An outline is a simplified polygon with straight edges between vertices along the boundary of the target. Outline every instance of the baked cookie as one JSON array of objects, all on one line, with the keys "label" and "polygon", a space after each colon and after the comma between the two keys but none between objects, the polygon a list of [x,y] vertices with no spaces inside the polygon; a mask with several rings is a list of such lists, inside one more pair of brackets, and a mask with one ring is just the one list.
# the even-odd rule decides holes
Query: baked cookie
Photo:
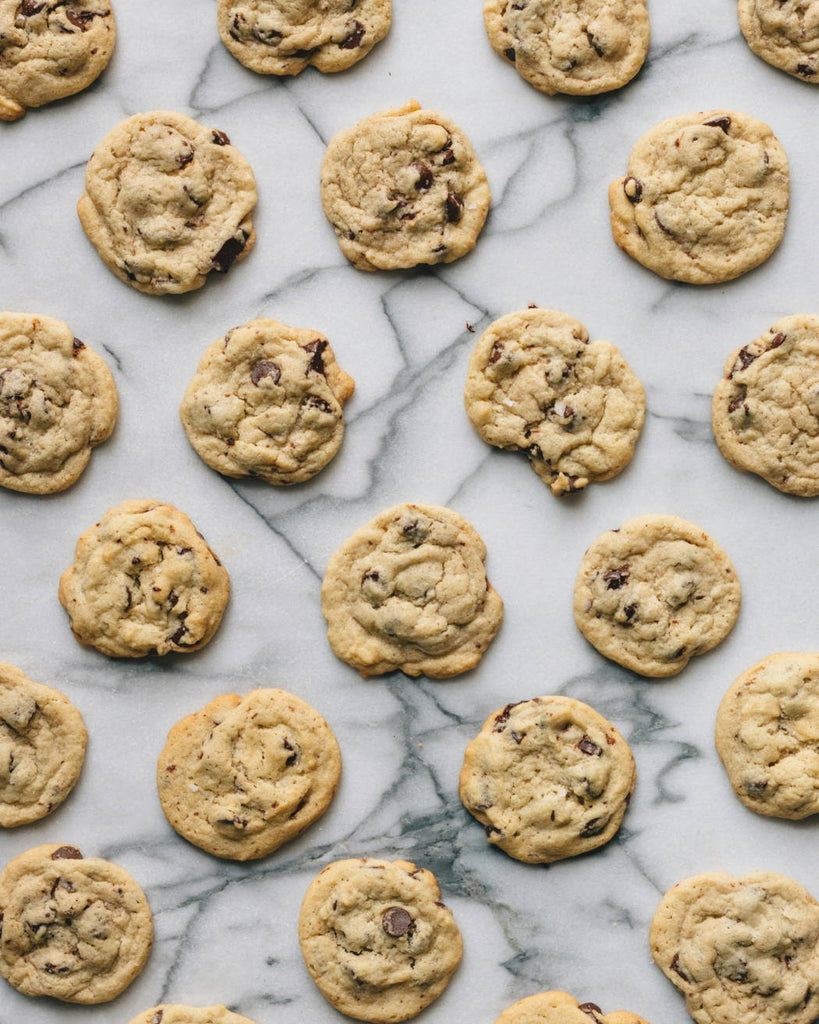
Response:
[{"label": "baked cookie", "polygon": [[95,81],[108,64],[114,48],[116,35],[113,10],[108,0],[0,0],[0,120],[13,121],[23,117],[27,108],[35,108],[81,91]]},{"label": "baked cookie", "polygon": [[36,494],[54,493],[69,487],[81,474],[89,460],[92,448],[110,436],[117,418],[118,398],[114,379],[106,363],[86,345],[76,338],[64,322],[48,317],[6,312],[0,314],[0,485],[12,490]]},{"label": "baked cookie", "polygon": [[255,179],[249,164],[222,131],[207,128],[187,116],[175,112],[159,111],[133,115],[110,132],[95,150],[86,168],[86,189],[77,206],[83,230],[111,271],[138,290],[150,294],[182,293],[202,287],[211,271],[226,273],[235,262],[244,258],[256,242],[251,217],[257,198]]},{"label": "baked cookie", "polygon": [[299,941],[307,968],[325,998],[339,1011],[356,1019],[382,1024],[403,1021],[418,1014],[444,991],[462,956],[462,938],[451,912],[440,900],[440,888],[432,873],[409,862],[361,858],[332,862],[312,881],[303,900],[298,925]]},{"label": "baked cookie", "polygon": [[574,595],[574,617],[581,634],[604,656],[648,678],[670,676],[680,672],[694,655],[703,653],[718,645],[730,632],[738,616],[741,593],[735,570],[724,550],[698,526],[672,515],[647,515],[626,521],[620,528],[604,532],[584,554],[576,581]]},{"label": "baked cookie", "polygon": [[799,883],[773,872],[756,872],[738,879],[724,873],[705,873],[684,880],[666,892],[655,914],[650,931],[651,952],[656,963],[684,995],[688,1011],[699,1024],[812,1024],[819,1014],[819,904]]},{"label": "baked cookie", "polygon": [[580,322],[562,312],[532,307],[506,315],[492,323],[478,340],[471,356],[464,396],[466,411],[474,427],[486,442],[500,448],[527,451],[533,469],[558,497],[584,488],[593,481],[609,479],[619,473],[630,461],[645,418],[645,395],[643,387],[616,347],[606,341],[589,342],[588,332]]},{"label": "baked cookie", "polygon": [[459,514],[445,507],[417,504],[401,504],[385,510],[351,536],[329,560],[322,587],[322,610],[328,625],[328,639],[335,654],[366,677],[399,670],[411,676],[450,677],[475,667],[499,628],[503,610],[502,600],[487,579],[484,564],[487,548],[473,527]]},{"label": "baked cookie", "polygon": [[436,112],[421,109],[416,100],[404,106],[377,114],[335,135],[329,143],[321,168],[321,196],[324,212],[335,230],[343,254],[359,270],[408,268],[423,264],[449,263],[473,249],[487,215],[491,195],[485,174],[467,137],[451,120]]},{"label": "baked cookie", "polygon": [[10,861],[0,874],[0,974],[15,988],[27,996],[49,996],[71,1003],[92,1004],[110,1001],[126,989],[141,971],[149,955],[153,934],[152,914],[142,889],[125,870],[102,858],[84,858],[78,847],[48,843],[31,849]]},{"label": "baked cookie", "polygon": [[358,62],[387,34],[391,23],[391,0],[219,0],[217,12],[218,30],[223,43],[235,58],[251,70],[260,74],[296,75],[310,65],[323,72],[341,71]]},{"label": "baked cookie", "polygon": [[613,182],[609,189],[612,231],[617,245],[640,263],[664,278],[697,284],[717,283],[733,279],[763,263],[774,251],[783,237],[789,202],[789,173],[786,153],[767,125],[745,114],[712,110],[668,119],[645,134],[631,152],[626,176]]},{"label": "baked cookie", "polygon": [[589,1024],[590,1019],[593,1024],[648,1024],[640,1016],[624,1011],[617,1011],[606,1014],[595,1004],[590,1002],[580,1003],[569,994],[559,991],[547,991],[530,996],[520,1000],[509,1007],[497,1018],[495,1024]]},{"label": "baked cookie", "polygon": [[47,815],[64,801],[77,781],[83,764],[87,739],[87,732],[80,712],[60,691],[31,681],[19,668],[7,663],[0,663],[0,826],[11,827],[28,824]]},{"label": "baked cookie", "polygon": [[819,316],[796,315],[782,318],[756,340],[732,353],[725,364],[724,375],[715,390],[712,406],[712,427],[718,446],[726,460],[739,469],[757,474],[781,491],[800,496],[816,496],[819,492]]},{"label": "baked cookie", "polygon": [[228,574],[188,517],[174,506],[151,500],[131,500],[111,509],[77,541],[74,563],[61,575],[58,597],[68,614],[76,640],[114,658],[192,652],[208,643],[217,629],[229,597],[230,585]]},{"label": "baked cookie", "polygon": [[467,746],[459,782],[459,797],[468,811],[484,826],[488,841],[515,859],[530,863],[550,863],[595,849],[613,838],[620,826],[637,777],[631,749],[612,723],[586,704],[565,696],[545,696],[510,704],[489,716],[477,737]]},{"label": "baked cookie", "polygon": [[179,1004],[163,1004],[153,1007],[139,1014],[131,1020],[129,1024],[255,1024],[250,1019],[232,1012],[222,1005],[216,1005],[204,1007],[195,1007]]},{"label": "baked cookie", "polygon": [[314,331],[290,327],[271,319],[256,319],[227,333],[207,349],[186,392],[180,409],[181,421],[194,451],[212,468],[229,477],[259,477],[271,484],[286,485],[303,482],[318,473],[337,453],[344,434],[342,406],[354,391],[354,379],[339,369],[328,339]]},{"label": "baked cookie", "polygon": [[494,50],[512,64],[526,81],[546,94],[594,95],[617,89],[629,82],[641,68],[647,55],[650,39],[650,25],[645,0],[484,0],[484,21],[489,40]]},{"label": "baked cookie", "polygon": [[258,689],[241,698],[233,693],[218,697],[201,710],[181,720],[171,730],[157,765],[157,784],[162,809],[173,828],[188,841],[214,855],[241,861],[265,856],[309,826],[328,808],[340,780],[341,762],[338,745],[327,723],[312,707],[296,697],[279,689]]},{"label": "baked cookie", "polygon": [[813,0],[738,0],[738,12],[740,28],[751,50],[768,63],[804,81],[816,82],[819,69],[819,2]]}]

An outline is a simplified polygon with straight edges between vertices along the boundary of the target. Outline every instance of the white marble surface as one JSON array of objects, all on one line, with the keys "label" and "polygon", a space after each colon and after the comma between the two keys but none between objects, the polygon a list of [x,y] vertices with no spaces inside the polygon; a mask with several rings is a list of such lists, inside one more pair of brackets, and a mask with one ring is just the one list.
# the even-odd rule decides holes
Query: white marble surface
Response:
[{"label": "white marble surface", "polygon": [[[772,869],[791,875],[819,895],[815,853],[818,824],[758,818],[733,799],[712,745],[713,720],[721,695],[738,673],[772,651],[816,649],[816,504],[784,495],[723,462],[709,432],[710,396],[727,354],[788,313],[819,311],[816,295],[817,90],[765,65],[745,47],[731,0],[650,1],[653,35],[649,64],[629,88],[583,101],[541,96],[492,52],[483,32],[480,0],[397,0],[392,34],[354,70],[328,78],[310,69],[293,81],[260,78],[238,65],[218,42],[214,0],[117,0],[119,39],[112,66],[92,89],[0,128],[0,308],[57,316],[110,361],[120,391],[121,419],[76,486],[51,498],[0,492],[0,658],[67,692],[85,715],[91,740],[83,777],[66,804],[45,821],[0,835],[0,861],[42,842],[71,843],[121,863],[144,885],[155,914],[156,944],[146,970],[120,999],[91,1009],[29,999],[0,984],[0,1024],[122,1023],[157,1002],[224,1003],[262,1024],[342,1020],[322,999],[303,968],[295,933],[297,909],[310,878],[332,859],[363,854],[409,858],[435,871],[465,936],[465,959],[450,988],[422,1017],[431,1024],[489,1024],[513,1000],[550,987],[663,1024],[687,1022],[683,1000],[650,960],[646,931],[662,890],[700,871]],[[227,275],[182,298],[140,295],[109,274],[81,232],[74,210],[88,156],[104,135],[126,115],[158,108],[179,110],[228,133],[256,171],[260,195],[256,251]],[[608,227],[606,191],[639,135],[665,117],[715,106],[743,110],[771,123],[792,160],[792,206],[784,244],[762,268],[724,286],[698,288],[664,282],[615,249]],[[319,606],[319,584],[329,553],[381,509],[404,499],[452,505],[475,525],[489,546],[488,571],[506,604],[505,624],[477,671],[449,682],[413,681],[399,674],[365,681],[329,653]],[[518,456],[489,449],[475,435],[462,410],[463,381],[476,327],[530,302],[567,311],[619,346],[646,385],[650,412],[635,460],[619,478],[559,503]],[[321,822],[265,861],[242,865],[219,861],[185,843],[165,822],[154,789],[154,765],[170,725],[219,694],[266,685],[290,689],[322,710],[339,738],[346,767],[337,799]],[[613,720],[633,745],[639,771],[636,794],[617,840],[598,852],[546,868],[519,864],[492,848],[456,798],[463,749],[488,713],[512,700],[556,692],[586,700]],[[453,265],[410,273],[360,273],[344,261],[318,203],[318,167],[327,139],[359,118],[414,96],[464,127],[487,168],[495,203],[476,251]],[[286,490],[222,479],[197,460],[176,417],[179,400],[204,348],[229,327],[262,315],[324,331],[356,384],[343,452],[311,483]],[[675,513],[701,524],[729,551],[745,589],[741,618],[729,640],[669,681],[649,682],[604,660],[578,635],[570,613],[573,580],[584,548],[603,530],[647,511]],[[233,580],[232,602],[216,639],[198,654],[135,662],[110,660],[75,643],[55,593],[60,572],[71,562],[76,537],[112,505],[134,497],[158,497],[185,509],[226,564]]]}]

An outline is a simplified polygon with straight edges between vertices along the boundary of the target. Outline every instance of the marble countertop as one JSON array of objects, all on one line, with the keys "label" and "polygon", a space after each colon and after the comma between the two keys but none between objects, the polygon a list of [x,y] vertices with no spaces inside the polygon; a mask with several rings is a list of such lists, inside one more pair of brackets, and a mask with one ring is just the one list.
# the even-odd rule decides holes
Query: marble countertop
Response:
[{"label": "marble countertop", "polygon": [[[780,870],[819,894],[815,868],[817,825],[757,817],[734,799],[713,747],[714,714],[724,691],[739,673],[773,651],[816,649],[816,506],[733,469],[721,458],[710,432],[710,397],[726,356],[788,313],[816,312],[817,90],[763,63],[746,48],[731,1],[701,0],[697,5],[649,1],[653,35],[648,64],[630,87],[584,101],[540,95],[493,53],[484,34],[480,0],[396,0],[392,33],[355,69],[330,77],[308,70],[293,80],[258,77],[235,62],[217,39],[214,0],[117,0],[118,42],[112,65],[92,89],[0,128],[0,308],[58,316],[110,362],[121,397],[118,426],[74,488],[50,498],[0,492],[0,658],[66,693],[84,714],[91,735],[86,766],[75,792],[53,816],[0,836],[1,861],[44,842],[70,843],[120,863],[144,886],[155,915],[156,943],[146,970],[119,1000],[92,1008],[31,999],[0,986],[0,1022],[122,1024],[157,1002],[224,1003],[261,1024],[339,1019],[305,973],[294,929],[308,881],[330,860],[361,855],[410,859],[435,871],[465,938],[465,959],[446,993],[422,1017],[431,1024],[489,1024],[514,1000],[550,987],[663,1024],[689,1021],[682,998],[651,961],[646,933],[661,892],[698,871]],[[257,245],[244,264],[185,297],[138,294],[109,274],[82,233],[75,212],[87,159],[102,137],[125,116],[153,109],[177,109],[226,132],[249,160],[258,179]],[[725,286],[694,287],[663,281],[621,253],[610,238],[606,192],[641,133],[669,116],[716,107],[742,110],[771,124],[792,161],[791,213],[783,245],[764,266]],[[330,653],[318,602],[327,558],[348,535],[382,509],[405,499],[449,505],[469,519],[487,542],[489,577],[505,600],[505,624],[477,670],[449,681],[412,680],[399,673],[365,681]],[[462,412],[463,384],[475,329],[530,302],[563,310],[619,346],[646,386],[649,413],[634,461],[620,477],[558,502],[520,457],[485,447]],[[219,861],[184,842],[165,822],[155,792],[154,767],[169,727],[216,696],[263,686],[288,688],[319,709],[337,734],[345,761],[342,783],[330,811],[302,836],[259,863]],[[519,864],[492,847],[456,797],[464,747],[487,715],[508,702],[551,692],[579,697],[613,720],[632,745],[639,770],[635,795],[618,838],[597,852],[546,867]],[[451,265],[405,273],[361,273],[346,263],[319,206],[318,169],[327,139],[362,117],[414,97],[464,127],[486,168],[495,201],[475,252]],[[286,490],[221,478],[202,464],[185,440],[176,409],[203,350],[225,330],[259,315],[323,331],[356,384],[342,453],[310,483]],[[735,562],[745,595],[738,625],[725,643],[668,681],[648,681],[606,661],[579,636],[571,615],[572,586],[582,553],[601,531],[648,511],[678,514],[709,530]],[[113,505],[138,496],[170,501],[188,513],[230,571],[234,595],[212,644],[194,655],[117,662],[76,644],[56,595],[58,575],[72,561],[75,539]]]}]

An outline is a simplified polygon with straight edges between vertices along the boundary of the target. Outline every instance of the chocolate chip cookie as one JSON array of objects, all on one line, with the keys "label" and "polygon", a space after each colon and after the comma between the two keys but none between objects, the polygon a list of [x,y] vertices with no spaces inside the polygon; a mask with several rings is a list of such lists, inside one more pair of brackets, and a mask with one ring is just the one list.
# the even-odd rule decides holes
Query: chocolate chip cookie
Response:
[{"label": "chocolate chip cookie", "polygon": [[699,527],[675,516],[649,515],[629,520],[619,528],[605,532],[585,552],[576,581],[574,595],[574,615],[577,626],[589,642],[604,656],[648,678],[671,676],[682,670],[691,658],[718,645],[732,629],[739,612],[741,592],[735,569],[723,549]]},{"label": "chocolate chip cookie", "polygon": [[75,561],[60,577],[59,600],[67,611],[76,640],[114,658],[191,652],[207,644],[217,630],[229,597],[230,585],[228,574],[188,517],[174,506],[151,500],[131,500],[111,509],[77,541]]},{"label": "chocolate chip cookie", "polygon": [[478,340],[470,360],[464,396],[466,412],[482,439],[499,448],[526,451],[533,469],[557,496],[579,491],[593,481],[609,479],[623,470],[631,458],[645,418],[645,395],[643,387],[616,347],[606,341],[589,342],[588,332],[580,322],[563,313],[533,307],[506,315],[492,323]]},{"label": "chocolate chip cookie", "polygon": [[764,262],[778,246],[784,233],[789,201],[789,172],[786,154],[768,125],[740,112],[719,110],[689,114],[664,121],[643,136],[631,152],[626,176],[610,184],[611,226],[616,244],[650,270],[664,278],[697,284],[717,283],[735,278]]},{"label": "chocolate chip cookie", "polygon": [[402,107],[376,114],[335,135],[329,143],[321,168],[321,194],[324,211],[335,231],[343,254],[360,270],[408,268],[423,264],[449,263],[473,249],[488,213],[490,193],[486,175],[467,137],[451,120],[436,112],[421,109],[415,100]]},{"label": "chocolate chip cookie", "polygon": [[462,957],[462,938],[451,911],[440,901],[440,888],[432,873],[409,862],[362,858],[337,861],[327,866],[312,882],[303,900],[298,925],[299,941],[307,968],[325,998],[339,1011],[358,1020],[387,1024],[415,1016],[442,994]]},{"label": "chocolate chip cookie", "polygon": [[186,392],[180,410],[183,427],[193,448],[210,467],[229,477],[258,477],[273,485],[286,485],[304,482],[320,471],[336,454],[344,437],[343,405],[354,391],[354,380],[339,368],[328,340],[316,331],[288,326],[271,319],[256,319],[227,333],[207,349]]},{"label": "chocolate chip cookie", "polygon": [[109,1001],[126,989],[141,971],[149,955],[153,934],[152,916],[142,889],[125,870],[102,858],[84,858],[77,846],[49,844],[35,847],[11,860],[0,874],[0,974],[15,988],[27,996],[48,996],[72,1003],[93,1004]]},{"label": "chocolate chip cookie", "polygon": [[819,2],[815,0],[738,0],[738,12],[740,28],[751,50],[768,63],[803,81],[814,83],[818,81],[819,65]]},{"label": "chocolate chip cookie", "polygon": [[648,1024],[640,1016],[624,1011],[617,1011],[605,1014],[598,1005],[590,1002],[580,1003],[567,993],[559,991],[546,991],[522,999],[506,1008],[494,1024],[589,1024],[590,1019],[593,1024]]},{"label": "chocolate chip cookie", "polygon": [[256,240],[251,217],[257,198],[255,178],[249,165],[224,132],[206,127],[182,114],[163,110],[134,115],[113,129],[98,146],[86,167],[86,189],[77,206],[82,227],[110,270],[137,290],[151,294],[181,293],[202,287],[211,272],[226,273],[234,263],[247,255]]},{"label": "chocolate chip cookie", "polygon": [[350,537],[329,560],[322,587],[322,610],[328,625],[328,638],[334,653],[366,677],[398,670],[411,676],[450,677],[475,667],[499,628],[503,609],[501,598],[488,582],[484,566],[486,547],[474,528],[459,514],[445,507],[417,504],[400,504],[384,511]]},{"label": "chocolate chip cookie", "polygon": [[131,1020],[129,1024],[255,1024],[250,1019],[232,1012],[222,1005],[215,1005],[203,1007],[196,1007],[180,1004],[163,1004],[153,1007],[139,1014]]}]

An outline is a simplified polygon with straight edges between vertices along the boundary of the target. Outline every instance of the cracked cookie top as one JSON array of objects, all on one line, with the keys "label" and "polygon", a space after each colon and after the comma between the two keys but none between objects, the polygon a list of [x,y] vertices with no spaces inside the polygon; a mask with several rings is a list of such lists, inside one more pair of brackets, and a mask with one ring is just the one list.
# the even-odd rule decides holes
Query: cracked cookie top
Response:
[{"label": "cracked cookie top", "polygon": [[768,63],[803,81],[815,83],[819,80],[819,0],[738,0],[738,12],[740,28],[751,50]]},{"label": "cracked cookie top", "polygon": [[248,1018],[232,1012],[222,1005],[214,1005],[203,1007],[195,1007],[182,1004],[160,1004],[142,1012],[131,1020],[129,1024],[256,1024]]},{"label": "cracked cookie top", "polygon": [[604,1013],[597,1004],[590,1002],[580,1003],[567,993],[559,991],[546,991],[521,999],[503,1011],[494,1024],[591,1024],[648,1024],[643,1019],[634,1014],[624,1011]]}]

